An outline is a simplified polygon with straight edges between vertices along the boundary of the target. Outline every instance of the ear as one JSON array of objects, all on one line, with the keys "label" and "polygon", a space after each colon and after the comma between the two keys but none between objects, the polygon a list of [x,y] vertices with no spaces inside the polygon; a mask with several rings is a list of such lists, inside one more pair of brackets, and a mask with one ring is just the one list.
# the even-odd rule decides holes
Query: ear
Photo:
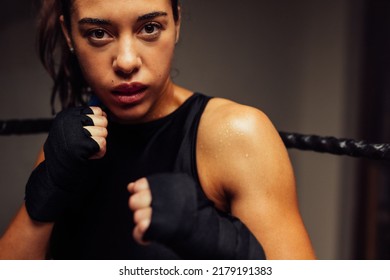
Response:
[{"label": "ear", "polygon": [[182,7],[178,6],[178,19],[176,23],[175,24],[175,29],[176,37],[175,42],[178,43],[180,36],[181,19],[181,8]]},{"label": "ear", "polygon": [[73,44],[71,38],[70,33],[67,27],[66,26],[65,22],[64,17],[62,14],[59,18],[61,26],[62,31],[67,43],[69,48],[71,51],[74,50]]}]

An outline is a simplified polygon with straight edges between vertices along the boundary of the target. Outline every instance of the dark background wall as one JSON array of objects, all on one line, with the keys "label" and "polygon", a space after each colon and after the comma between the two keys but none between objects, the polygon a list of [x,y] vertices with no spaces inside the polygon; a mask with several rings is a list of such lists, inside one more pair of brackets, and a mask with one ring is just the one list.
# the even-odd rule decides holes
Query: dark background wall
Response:
[{"label": "dark background wall", "polygon": [[[193,90],[227,98],[259,108],[269,116],[279,130],[352,138],[357,137],[359,98],[359,85],[362,27],[362,1],[342,0],[321,1],[317,0],[283,1],[247,0],[237,1],[209,0],[183,0],[183,19],[182,34],[175,59],[173,75],[176,82]],[[350,258],[354,233],[353,229],[355,216],[355,166],[359,160],[351,158],[289,150],[296,174],[301,211],[318,256],[322,259]],[[50,93],[50,80],[39,64],[35,50],[35,22],[30,2],[22,0],[7,0],[0,12],[0,85],[0,119],[50,117],[49,97]],[[23,200],[24,186],[46,135],[0,137],[0,234],[4,230]]]}]

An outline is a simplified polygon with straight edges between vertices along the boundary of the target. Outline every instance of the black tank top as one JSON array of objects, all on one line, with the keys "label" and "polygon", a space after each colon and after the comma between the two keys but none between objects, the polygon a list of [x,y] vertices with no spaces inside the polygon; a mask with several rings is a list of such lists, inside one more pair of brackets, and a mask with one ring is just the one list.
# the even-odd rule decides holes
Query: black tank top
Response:
[{"label": "black tank top", "polygon": [[97,162],[96,175],[96,189],[87,199],[82,208],[76,213],[70,213],[55,224],[52,235],[50,247],[50,257],[56,259],[179,259],[179,256],[166,246],[157,243],[146,246],[139,245],[132,239],[133,223],[133,217],[128,205],[129,194],[127,190],[127,184],[147,175],[163,172],[183,172],[188,174],[199,183],[196,162],[196,140],[199,121],[206,105],[210,98],[196,92],[182,104],[177,110],[165,117],[148,123],[132,125],[125,125],[109,122],[107,142],[107,151],[105,157]]}]

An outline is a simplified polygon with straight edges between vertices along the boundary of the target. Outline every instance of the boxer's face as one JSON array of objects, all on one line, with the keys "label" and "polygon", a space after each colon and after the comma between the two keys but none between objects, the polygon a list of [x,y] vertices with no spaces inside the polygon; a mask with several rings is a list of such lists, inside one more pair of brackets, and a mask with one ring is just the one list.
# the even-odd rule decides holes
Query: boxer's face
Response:
[{"label": "boxer's face", "polygon": [[74,0],[70,20],[71,27],[70,31],[63,27],[68,44],[73,47],[86,81],[98,97],[108,108],[114,117],[123,122],[140,122],[154,119],[159,113],[159,99],[165,94],[172,90],[172,83],[170,77],[171,63],[180,25],[174,20],[170,0]]}]

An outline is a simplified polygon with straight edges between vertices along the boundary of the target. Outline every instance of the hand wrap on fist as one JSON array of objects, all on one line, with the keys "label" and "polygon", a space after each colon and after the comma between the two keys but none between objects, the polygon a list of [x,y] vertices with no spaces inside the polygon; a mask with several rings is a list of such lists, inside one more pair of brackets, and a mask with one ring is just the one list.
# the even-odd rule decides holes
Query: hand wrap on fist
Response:
[{"label": "hand wrap on fist", "polygon": [[[90,159],[105,150],[105,144],[102,140],[99,146],[95,139],[105,139],[107,132],[105,128],[106,124],[104,113],[99,108],[95,108],[97,116],[90,107],[78,107],[65,110],[59,113],[54,120],[47,139],[44,145],[44,150],[45,160],[32,172],[26,186],[25,204],[30,217],[35,220],[43,222],[53,222],[68,210],[77,207],[85,194],[90,188],[91,183],[89,182],[93,177],[93,164]],[[92,117],[98,121],[101,127],[96,128]],[[92,138],[93,134],[98,137]]]},{"label": "hand wrap on fist", "polygon": [[187,259],[265,259],[263,248],[246,226],[238,219],[232,216],[219,211],[215,208],[211,202],[206,199],[195,181],[185,174],[158,174],[147,177],[152,198],[151,206],[152,210],[152,215],[151,222],[143,237],[144,241],[155,241],[163,243],[170,247],[181,257]]}]

